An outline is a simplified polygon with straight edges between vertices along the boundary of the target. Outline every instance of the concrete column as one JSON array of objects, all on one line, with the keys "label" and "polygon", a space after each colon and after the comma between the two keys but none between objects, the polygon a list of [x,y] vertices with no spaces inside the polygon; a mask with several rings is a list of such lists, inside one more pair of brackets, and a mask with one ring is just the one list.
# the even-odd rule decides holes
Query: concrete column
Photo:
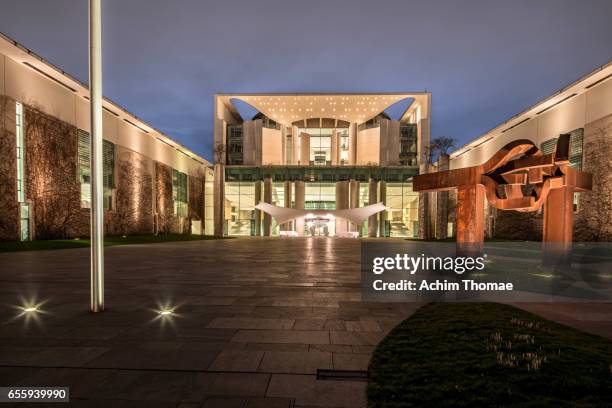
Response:
[{"label": "concrete column", "polygon": [[[359,198],[360,186],[360,182],[356,180],[350,180],[350,197],[349,208],[359,208]],[[359,227],[356,223],[351,223],[351,231],[359,231]]]},{"label": "concrete column", "polygon": [[[378,203],[378,183],[375,179],[371,178],[369,180],[369,191],[368,204],[370,205]],[[378,215],[374,214],[369,217],[368,222],[368,237],[377,237],[377,219]]]},{"label": "concrete column", "polygon": [[[448,207],[449,195],[448,190],[436,193],[435,227],[435,239],[447,239],[448,223]],[[449,155],[440,155],[438,162],[438,171],[445,171],[449,170]]]},{"label": "concrete column", "polygon": [[[291,201],[292,191],[292,182],[288,180],[284,182],[284,206],[287,208],[291,208],[292,200]],[[290,221],[280,226],[282,227],[280,228],[285,231],[291,231],[292,229],[292,221]]]},{"label": "concrete column", "polygon": [[222,164],[218,163],[214,165],[214,236],[224,236],[224,230],[225,218],[224,215],[224,204],[225,200],[224,195],[224,168]]},{"label": "concrete column", "polygon": [[310,135],[306,133],[301,133],[300,138],[300,165],[304,166],[308,166],[309,165],[310,157]]},{"label": "concrete column", "polygon": [[[264,186],[264,202],[270,204],[272,203],[272,180],[270,177],[266,177],[263,182]],[[263,221],[263,236],[271,236],[271,225],[272,217],[268,214],[264,212]]]},{"label": "concrete column", "polygon": [[[336,205],[337,210],[345,209],[349,209],[349,181],[348,180],[344,181],[337,181],[335,185]],[[335,228],[336,226],[336,234],[346,232],[350,229],[348,227],[349,222],[344,219],[337,218]]]},{"label": "concrete column", "polygon": [[333,130],[331,138],[331,164],[334,165],[338,165],[339,161],[338,159],[339,155],[339,147],[338,138],[339,140],[338,134],[336,130]]},{"label": "concrete column", "polygon": [[350,165],[355,165],[357,161],[357,141],[358,127],[356,123],[351,123],[349,126],[349,161],[348,159]]},{"label": "concrete column", "polygon": [[305,207],[305,182],[300,180],[296,181],[295,182],[295,208],[298,209],[304,209]]},{"label": "concrete column", "polygon": [[[295,192],[295,209],[305,209],[305,182],[300,180],[294,182]],[[296,220],[296,225],[295,229],[299,236],[304,236],[304,218],[300,218]]]},{"label": "concrete column", "polygon": [[[259,204],[262,200],[262,183],[259,179],[255,183],[255,205]],[[260,237],[261,233],[261,211],[257,209],[255,209],[255,235]]]},{"label": "concrete column", "polygon": [[298,127],[293,125],[292,130],[292,159],[290,164],[295,165],[297,165],[299,160],[298,154],[299,152],[299,146]]},{"label": "concrete column", "polygon": [[[381,211],[380,213],[379,234],[380,237],[385,237],[385,227],[386,223],[385,222],[387,218],[387,212],[385,211]],[[380,200],[384,206],[385,204],[386,206],[386,182],[384,181],[380,181],[379,185],[380,191]]]}]

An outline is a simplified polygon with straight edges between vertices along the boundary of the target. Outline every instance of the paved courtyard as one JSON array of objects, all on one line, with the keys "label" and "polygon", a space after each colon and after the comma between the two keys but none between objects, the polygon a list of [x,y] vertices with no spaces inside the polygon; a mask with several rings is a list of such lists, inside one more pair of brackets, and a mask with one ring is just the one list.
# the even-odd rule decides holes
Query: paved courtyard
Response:
[{"label": "paved courtyard", "polygon": [[[366,371],[373,348],[394,326],[418,309],[416,304],[361,302],[359,278],[360,240],[324,238],[259,239],[255,238],[110,247],[106,249],[106,312],[89,314],[89,250],[79,249],[0,254],[0,386],[17,385],[69,386],[72,405],[88,407],[320,407],[365,407],[365,381],[317,379],[317,369]],[[534,304],[521,306],[540,314],[612,338],[609,306],[586,304],[579,306]],[[18,307],[41,303],[40,312],[21,315]],[[174,315],[160,316],[158,310],[174,309]]]}]

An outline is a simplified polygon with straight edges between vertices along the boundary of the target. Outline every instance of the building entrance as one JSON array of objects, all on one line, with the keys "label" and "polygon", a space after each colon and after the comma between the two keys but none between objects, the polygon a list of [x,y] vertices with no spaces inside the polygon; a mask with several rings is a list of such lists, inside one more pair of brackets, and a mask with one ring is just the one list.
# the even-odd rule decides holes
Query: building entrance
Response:
[{"label": "building entrance", "polygon": [[335,225],[334,221],[329,218],[325,217],[306,217],[304,220],[304,236],[335,236]]}]

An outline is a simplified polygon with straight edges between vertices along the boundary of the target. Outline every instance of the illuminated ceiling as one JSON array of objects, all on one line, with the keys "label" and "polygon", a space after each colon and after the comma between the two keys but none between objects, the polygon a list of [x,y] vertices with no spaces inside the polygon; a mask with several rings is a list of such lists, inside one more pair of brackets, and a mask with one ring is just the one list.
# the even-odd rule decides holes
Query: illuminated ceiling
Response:
[{"label": "illuminated ceiling", "polygon": [[238,118],[239,114],[230,100],[239,99],[247,103],[269,118],[286,125],[299,120],[322,117],[333,118],[350,122],[361,123],[384,111],[395,103],[406,98],[414,98],[415,100],[407,110],[408,113],[417,103],[423,103],[430,95],[426,93],[390,93],[386,94],[250,94],[229,94],[217,95],[217,103],[223,103],[228,110]]}]

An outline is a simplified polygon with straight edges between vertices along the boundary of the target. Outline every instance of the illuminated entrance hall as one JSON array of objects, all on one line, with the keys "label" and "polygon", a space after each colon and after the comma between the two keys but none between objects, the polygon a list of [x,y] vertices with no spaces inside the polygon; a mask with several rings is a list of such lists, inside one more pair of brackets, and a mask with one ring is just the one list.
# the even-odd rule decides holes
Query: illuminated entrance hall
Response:
[{"label": "illuminated entrance hall", "polygon": [[[303,181],[271,181],[272,177],[256,181],[226,181],[225,186],[224,215],[224,233],[230,236],[329,236],[363,237],[370,236],[397,237],[416,237],[418,233],[418,193],[412,191],[412,182],[381,182],[371,179],[365,182],[358,181],[369,178],[364,174],[355,180],[340,180],[335,182]],[[378,202],[386,208],[368,217],[362,222],[357,223],[336,215],[336,211],[363,209]],[[267,203],[280,208],[303,210],[305,213],[294,219],[279,222],[277,217],[255,207],[260,203]],[[242,171],[248,170],[227,168],[225,176],[229,179],[240,179]],[[398,174],[387,174],[386,178],[400,178]],[[269,234],[266,234],[265,222],[269,223]],[[249,170],[252,174],[242,174],[249,177],[257,172]],[[366,169],[352,169],[360,172]],[[276,167],[275,172],[282,170]]]}]

